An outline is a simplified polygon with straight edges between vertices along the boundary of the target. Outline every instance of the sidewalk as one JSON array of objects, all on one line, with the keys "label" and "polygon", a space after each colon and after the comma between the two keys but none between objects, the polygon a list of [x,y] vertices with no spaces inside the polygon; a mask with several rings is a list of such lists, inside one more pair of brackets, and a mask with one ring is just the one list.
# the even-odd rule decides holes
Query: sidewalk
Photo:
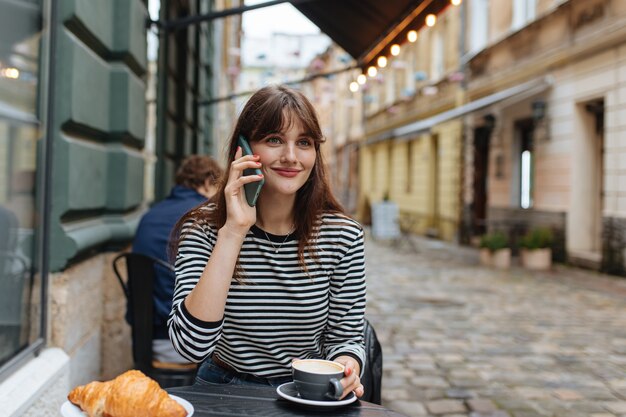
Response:
[{"label": "sidewalk", "polygon": [[475,249],[414,237],[417,251],[411,251],[407,246],[396,248],[367,236],[366,245],[368,288],[368,317],[377,331],[384,353],[383,404],[388,407],[411,416],[530,417],[544,416],[565,417],[626,417],[626,280],[559,265],[550,273],[533,273],[517,267],[505,272],[478,266],[478,253]]}]

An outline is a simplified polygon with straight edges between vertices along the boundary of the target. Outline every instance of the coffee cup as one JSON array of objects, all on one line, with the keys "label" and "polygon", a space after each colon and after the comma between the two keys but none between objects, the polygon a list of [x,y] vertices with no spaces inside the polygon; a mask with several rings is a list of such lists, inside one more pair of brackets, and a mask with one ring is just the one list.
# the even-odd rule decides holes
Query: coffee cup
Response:
[{"label": "coffee cup", "polygon": [[341,396],[343,392],[343,387],[340,381],[343,377],[345,368],[342,364],[332,361],[317,359],[303,359],[292,362],[292,373],[295,386],[300,396],[305,399],[320,401],[325,400],[338,400]]}]

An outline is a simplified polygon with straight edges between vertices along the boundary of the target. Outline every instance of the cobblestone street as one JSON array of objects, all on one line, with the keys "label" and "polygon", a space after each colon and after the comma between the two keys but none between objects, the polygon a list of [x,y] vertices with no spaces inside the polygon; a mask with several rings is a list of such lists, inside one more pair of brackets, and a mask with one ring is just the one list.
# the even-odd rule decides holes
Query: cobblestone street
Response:
[{"label": "cobblestone street", "polygon": [[604,417],[626,416],[626,280],[559,265],[550,273],[532,273],[517,267],[505,272],[479,266],[477,250],[415,237],[416,251],[375,241],[368,235],[367,242],[368,306],[367,316],[375,328],[384,351],[383,405],[410,416],[483,417],[576,417],[581,416]]}]

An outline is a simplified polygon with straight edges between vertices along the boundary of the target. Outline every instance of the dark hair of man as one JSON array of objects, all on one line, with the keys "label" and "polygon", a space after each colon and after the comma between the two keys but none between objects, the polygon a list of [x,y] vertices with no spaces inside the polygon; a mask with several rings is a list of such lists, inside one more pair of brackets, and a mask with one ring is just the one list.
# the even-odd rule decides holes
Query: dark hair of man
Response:
[{"label": "dark hair of man", "polygon": [[216,161],[212,158],[208,156],[193,155],[184,159],[176,173],[175,180],[176,184],[193,189],[197,189],[205,185],[205,181],[209,179],[211,184],[217,184],[220,180],[222,176],[222,170]]}]

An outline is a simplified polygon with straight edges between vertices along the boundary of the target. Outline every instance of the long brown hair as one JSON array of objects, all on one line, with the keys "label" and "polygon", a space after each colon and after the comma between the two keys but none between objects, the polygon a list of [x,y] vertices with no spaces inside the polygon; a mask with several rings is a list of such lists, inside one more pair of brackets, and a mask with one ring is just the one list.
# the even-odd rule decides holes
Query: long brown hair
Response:
[{"label": "long brown hair", "polygon": [[[314,168],[305,184],[297,191],[294,209],[295,228],[294,233],[298,240],[298,256],[300,265],[306,272],[305,251],[317,260],[314,242],[317,236],[316,229],[322,214],[327,212],[345,214],[344,210],[333,195],[328,182],[326,169],[320,147],[324,140],[314,107],[301,92],[282,86],[268,86],[259,90],[248,100],[238,119],[228,144],[228,168],[233,161],[238,147],[237,138],[241,134],[251,142],[258,141],[269,134],[279,132],[295,123],[300,123],[306,134],[314,141],[316,153]],[[190,211],[178,221],[172,233],[174,244],[171,253],[175,255],[180,242],[184,237],[179,234],[184,223],[191,220],[194,225],[209,225],[218,230],[226,223],[227,211],[224,191],[228,177],[227,172],[221,182],[219,191],[212,200]],[[238,268],[235,269],[235,278],[239,280],[240,274]],[[206,205],[213,203],[215,207],[207,210]]]}]

